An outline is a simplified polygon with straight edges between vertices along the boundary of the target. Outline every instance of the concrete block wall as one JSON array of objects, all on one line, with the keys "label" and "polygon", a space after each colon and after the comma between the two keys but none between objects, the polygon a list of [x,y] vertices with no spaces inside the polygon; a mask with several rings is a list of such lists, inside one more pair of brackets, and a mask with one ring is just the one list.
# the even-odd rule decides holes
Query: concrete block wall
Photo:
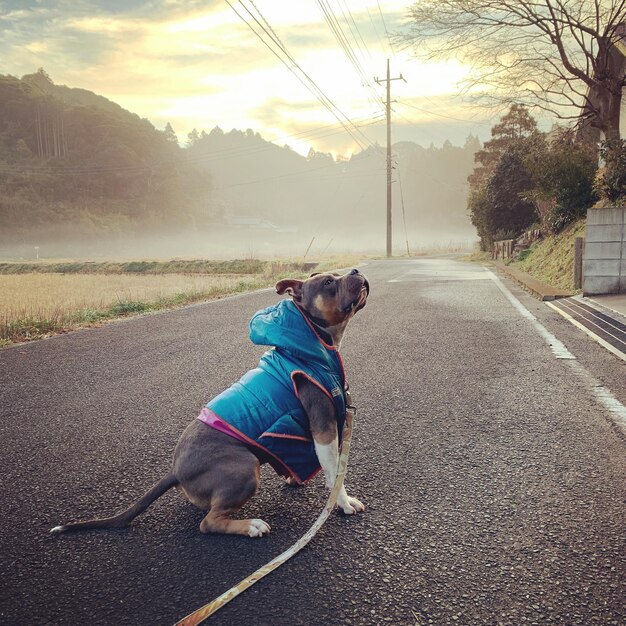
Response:
[{"label": "concrete block wall", "polygon": [[602,209],[590,209],[587,214],[587,219],[584,256],[583,263],[583,295],[592,295],[626,293],[626,208],[604,208]]}]

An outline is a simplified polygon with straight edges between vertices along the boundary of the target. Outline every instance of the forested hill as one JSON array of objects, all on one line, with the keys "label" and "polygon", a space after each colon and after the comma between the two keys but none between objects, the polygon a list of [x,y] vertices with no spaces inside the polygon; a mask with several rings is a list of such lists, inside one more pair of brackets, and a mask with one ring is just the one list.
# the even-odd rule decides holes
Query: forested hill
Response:
[{"label": "forested hill", "polygon": [[41,70],[20,79],[10,76],[0,76],[0,242],[5,245],[17,240],[39,241],[100,236],[104,232],[129,231],[141,224],[155,229],[170,224],[192,224],[197,212],[204,209],[210,184],[209,178],[186,161],[185,151],[179,147],[174,134],[157,130],[150,122],[89,91],[54,85],[45,72]]},{"label": "forested hill", "polygon": [[[302,251],[311,237],[352,243],[352,249],[379,246],[385,226],[385,157],[383,148],[372,147],[347,159],[334,160],[331,155],[312,151],[307,157],[267,141],[254,131],[193,131],[181,148],[172,127],[160,132],[149,121],[90,91],[55,85],[44,70],[20,78],[0,75],[0,256],[31,257],[36,246],[47,252],[44,256],[72,256],[89,254],[204,255],[231,254],[232,243],[239,245],[237,253],[282,253],[291,245]],[[396,236],[422,242],[472,238],[473,231],[466,214],[466,178],[473,168],[473,154],[481,145],[471,136],[463,148],[446,143],[440,148],[424,148],[408,141],[394,146],[398,168],[394,186],[394,220]],[[151,238],[154,245],[137,248]],[[402,199],[407,229],[403,230]],[[257,250],[259,240],[266,248]],[[176,235],[178,244],[170,245]]]},{"label": "forested hill", "polygon": [[[212,201],[221,204],[227,215],[261,215],[279,228],[291,229],[295,226],[313,236],[328,240],[339,230],[346,237],[358,238],[366,248],[380,244],[380,233],[385,231],[386,215],[386,156],[384,147],[370,147],[346,160],[334,160],[331,155],[311,150],[306,159],[289,148],[269,143],[252,130],[224,132],[217,126],[210,133],[190,134],[188,151],[195,164],[209,172],[213,180]],[[466,213],[467,177],[474,167],[474,154],[482,145],[471,135],[462,148],[445,141],[442,147],[425,148],[412,142],[394,143],[393,221],[397,242],[404,249],[406,235],[416,245],[473,239],[476,235]]]}]

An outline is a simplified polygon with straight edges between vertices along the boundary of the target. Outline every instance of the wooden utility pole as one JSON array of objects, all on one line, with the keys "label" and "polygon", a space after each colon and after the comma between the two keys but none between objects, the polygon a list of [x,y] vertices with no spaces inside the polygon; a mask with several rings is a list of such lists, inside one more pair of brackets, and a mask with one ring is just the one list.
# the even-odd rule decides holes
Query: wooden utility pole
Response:
[{"label": "wooden utility pole", "polygon": [[387,257],[392,257],[392,221],[391,217],[392,203],[392,172],[391,149],[391,133],[390,84],[392,80],[405,80],[401,73],[398,77],[390,78],[390,62],[387,58],[387,70],[386,79],[380,80],[375,76],[375,81],[379,84],[386,82],[386,110],[387,132],[387,217],[386,240],[386,253]]},{"label": "wooden utility pole", "polygon": [[582,237],[576,237],[574,241],[574,289],[581,289],[583,281],[583,268],[584,246],[585,239]]}]

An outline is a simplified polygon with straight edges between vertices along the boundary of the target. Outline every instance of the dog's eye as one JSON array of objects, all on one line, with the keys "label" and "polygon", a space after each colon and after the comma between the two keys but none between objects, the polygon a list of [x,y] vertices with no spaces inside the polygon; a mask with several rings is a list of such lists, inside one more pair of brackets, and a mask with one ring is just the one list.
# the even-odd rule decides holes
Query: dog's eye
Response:
[{"label": "dog's eye", "polygon": [[333,283],[334,281],[334,279],[333,278],[329,278],[325,281],[324,285],[329,285]]}]

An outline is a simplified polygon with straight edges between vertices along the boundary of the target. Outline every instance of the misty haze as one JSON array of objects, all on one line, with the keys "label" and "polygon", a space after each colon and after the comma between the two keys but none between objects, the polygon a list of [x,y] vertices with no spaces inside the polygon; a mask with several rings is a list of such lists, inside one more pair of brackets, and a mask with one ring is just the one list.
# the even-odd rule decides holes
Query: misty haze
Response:
[{"label": "misty haze", "polygon": [[626,625],[626,139],[626,0],[4,0],[0,0],[0,444],[3,519],[0,534],[0,626],[240,625],[345,626]]},{"label": "misty haze", "polygon": [[[309,256],[345,251],[379,253],[384,250],[386,215],[386,167],[384,147],[374,146],[343,159],[311,149],[306,158],[287,145],[278,146],[251,130],[194,130],[179,140],[171,127],[159,132],[148,121],[89,91],[55,85],[43,70],[19,79],[8,76],[0,77],[0,116],[4,121],[0,183],[0,255],[5,258],[102,257],[181,257],[238,258],[304,255],[310,244]],[[393,144],[393,242],[398,254],[419,250],[453,246],[469,248],[476,235],[466,213],[467,178],[480,142],[471,135],[461,148],[447,141],[440,147],[424,147],[408,141]],[[338,123],[326,133],[343,132]]]}]

